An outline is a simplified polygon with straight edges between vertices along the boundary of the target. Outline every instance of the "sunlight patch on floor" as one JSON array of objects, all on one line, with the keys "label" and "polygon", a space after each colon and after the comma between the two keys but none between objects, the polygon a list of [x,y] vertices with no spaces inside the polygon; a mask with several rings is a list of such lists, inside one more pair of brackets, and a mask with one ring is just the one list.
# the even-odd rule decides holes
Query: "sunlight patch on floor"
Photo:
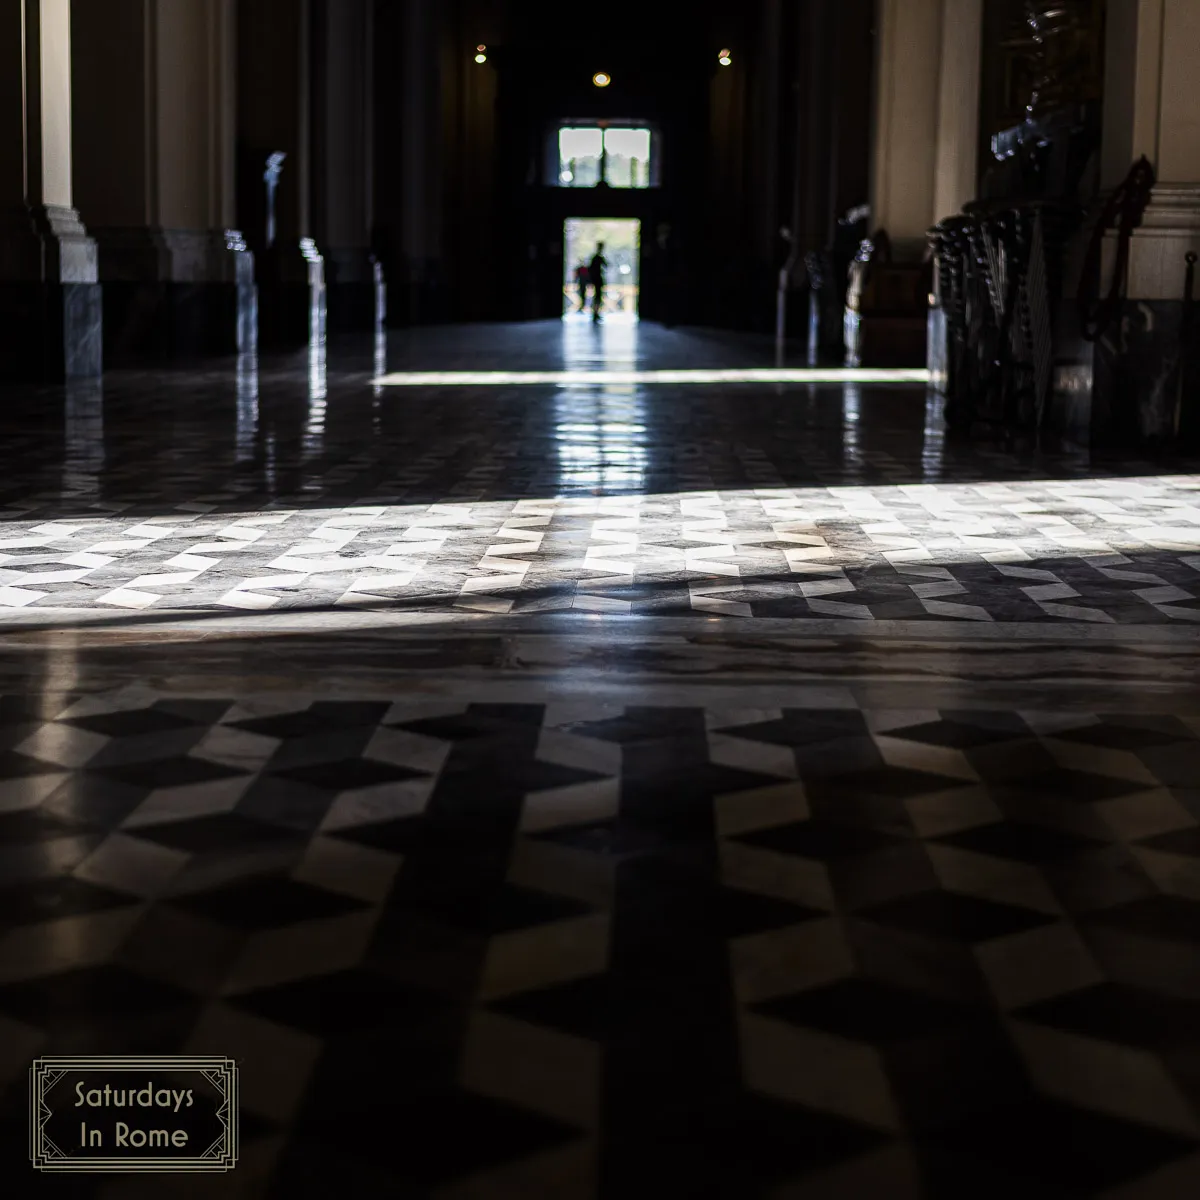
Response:
[{"label": "sunlight patch on floor", "polygon": [[748,383],[765,384],[788,383],[806,384],[821,383],[896,384],[921,385],[929,383],[931,373],[924,368],[734,368],[708,370],[702,369],[511,371],[435,371],[391,372],[378,377],[375,383],[386,386],[482,386],[539,384],[562,385],[598,384],[731,384]]}]

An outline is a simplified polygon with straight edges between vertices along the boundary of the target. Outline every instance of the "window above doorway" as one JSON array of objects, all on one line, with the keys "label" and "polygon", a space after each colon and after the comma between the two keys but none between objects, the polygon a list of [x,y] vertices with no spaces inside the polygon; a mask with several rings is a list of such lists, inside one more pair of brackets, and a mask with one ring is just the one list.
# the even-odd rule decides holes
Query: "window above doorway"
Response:
[{"label": "window above doorway", "polygon": [[646,188],[654,185],[657,165],[653,151],[655,139],[649,127],[585,125],[571,124],[560,126],[557,131],[557,172],[552,184],[562,187],[595,187],[601,184],[615,188]]}]

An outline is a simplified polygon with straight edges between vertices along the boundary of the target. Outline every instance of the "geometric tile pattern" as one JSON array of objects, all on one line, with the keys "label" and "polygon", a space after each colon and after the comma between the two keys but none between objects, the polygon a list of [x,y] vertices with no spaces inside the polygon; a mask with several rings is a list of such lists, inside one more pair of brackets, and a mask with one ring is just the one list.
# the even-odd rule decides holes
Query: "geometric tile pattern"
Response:
[{"label": "geometric tile pattern", "polygon": [[[233,1053],[243,1064],[242,1195],[718,1197],[1153,1197],[1189,1194],[1200,1181],[1200,973],[1200,721],[1189,715],[994,708],[902,709],[847,702],[767,709],[580,699],[558,704],[289,694],[166,696],[143,688],[0,700],[0,964],[0,1113],[10,1162],[24,1155],[27,1060],[40,1053]],[[126,1195],[110,1180],[81,1178],[74,1196]]]},{"label": "geometric tile pattern", "polygon": [[[6,393],[0,507],[0,624],[66,626],[80,609],[117,631],[19,633],[0,645],[0,910],[0,1144],[19,1172],[26,1155],[28,1062],[38,1054],[175,1053],[232,1055],[241,1062],[241,1162],[229,1178],[180,1177],[180,1196],[771,1200],[1164,1199],[1200,1188],[1200,724],[1188,637],[1200,611],[1200,475],[1195,464],[946,437],[937,400],[914,388],[710,386],[372,387],[371,375],[391,369],[761,365],[765,348],[649,326],[557,324],[393,332],[390,346],[331,370],[320,353],[184,372],[110,373],[102,384]],[[306,638],[154,636],[155,618],[177,611],[289,614]],[[37,1193],[122,1200],[162,1194],[157,1180],[83,1177],[35,1180]],[[337,609],[430,614],[399,637],[339,636],[320,615]],[[455,613],[547,614],[466,638],[441,628]],[[941,622],[936,649],[895,626]],[[1020,642],[1005,622],[1071,629]],[[689,622],[610,624],[622,615],[693,617]]]},{"label": "geometric tile pattern", "polygon": [[339,509],[270,502],[258,510],[192,502],[149,516],[94,512],[49,519],[9,519],[0,538],[0,608],[253,611],[341,607],[412,611],[460,610],[518,614],[574,610],[594,613],[758,617],[1169,624],[1200,621],[1200,478],[1167,477],[871,487],[765,488],[425,503],[359,503]]}]

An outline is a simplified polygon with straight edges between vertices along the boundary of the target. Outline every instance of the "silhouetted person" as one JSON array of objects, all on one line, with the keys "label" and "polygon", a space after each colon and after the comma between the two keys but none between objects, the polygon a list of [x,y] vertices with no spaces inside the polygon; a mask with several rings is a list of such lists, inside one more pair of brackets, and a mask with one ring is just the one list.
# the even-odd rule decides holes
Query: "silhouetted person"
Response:
[{"label": "silhouetted person", "polygon": [[585,312],[587,305],[587,291],[589,280],[589,271],[587,265],[581,262],[576,269],[574,274],[578,292],[579,312]]},{"label": "silhouetted person", "polygon": [[599,242],[596,252],[589,264],[588,270],[589,278],[593,288],[592,307],[593,321],[599,322],[601,318],[607,261],[603,254],[604,242]]}]

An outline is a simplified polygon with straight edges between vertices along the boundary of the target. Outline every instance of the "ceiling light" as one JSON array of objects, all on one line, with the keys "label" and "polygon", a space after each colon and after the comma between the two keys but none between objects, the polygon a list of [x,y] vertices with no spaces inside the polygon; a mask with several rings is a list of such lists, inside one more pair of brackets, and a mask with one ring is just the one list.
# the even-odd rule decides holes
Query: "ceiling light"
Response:
[{"label": "ceiling light", "polygon": [[600,88],[607,87],[611,82],[611,76],[604,72],[597,72],[593,77],[593,82],[595,86]]},{"label": "ceiling light", "polygon": [[482,64],[487,61],[486,51],[487,47],[483,43],[476,46],[476,53],[474,57],[475,63]]},{"label": "ceiling light", "polygon": [[719,51],[718,60],[719,64],[723,66],[729,66],[732,60],[730,51],[727,49],[723,49]]}]

